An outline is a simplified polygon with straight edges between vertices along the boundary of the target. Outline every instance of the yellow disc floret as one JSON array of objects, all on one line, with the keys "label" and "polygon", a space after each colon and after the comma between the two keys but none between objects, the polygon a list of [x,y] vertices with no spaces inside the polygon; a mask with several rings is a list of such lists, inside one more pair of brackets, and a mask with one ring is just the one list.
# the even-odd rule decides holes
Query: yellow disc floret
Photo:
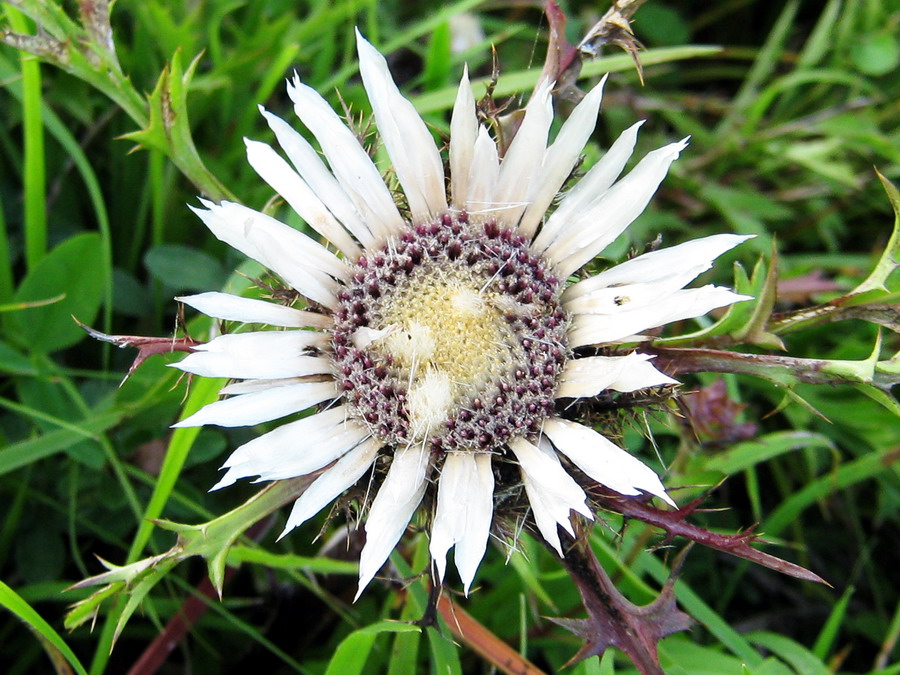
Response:
[{"label": "yellow disc floret", "polygon": [[350,415],[366,424],[373,436],[393,446],[427,442],[434,452],[497,452],[514,436],[536,437],[546,416],[554,410],[558,379],[567,358],[567,318],[560,304],[561,285],[540,255],[531,250],[525,237],[499,226],[494,219],[471,221],[466,213],[447,213],[430,223],[417,224],[356,261],[347,284],[338,294],[331,347],[335,374]]},{"label": "yellow disc floret", "polygon": [[382,316],[383,326],[389,334],[372,346],[392,355],[408,379],[408,410],[413,438],[424,438],[444,419],[452,406],[465,405],[466,399],[475,397],[488,385],[508,372],[514,360],[518,344],[497,305],[496,293],[477,287],[478,279],[455,266],[438,267],[430,266],[418,270],[403,287],[396,291],[385,304]]}]

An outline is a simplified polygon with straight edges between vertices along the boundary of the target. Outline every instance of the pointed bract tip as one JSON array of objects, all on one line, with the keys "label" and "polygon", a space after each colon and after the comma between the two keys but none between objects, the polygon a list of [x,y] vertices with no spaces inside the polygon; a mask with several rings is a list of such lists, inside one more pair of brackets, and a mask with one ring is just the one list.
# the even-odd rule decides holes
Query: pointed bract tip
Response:
[{"label": "pointed bract tip", "polygon": [[296,527],[288,522],[283,530],[276,539],[276,542],[280,541],[290,532]]}]

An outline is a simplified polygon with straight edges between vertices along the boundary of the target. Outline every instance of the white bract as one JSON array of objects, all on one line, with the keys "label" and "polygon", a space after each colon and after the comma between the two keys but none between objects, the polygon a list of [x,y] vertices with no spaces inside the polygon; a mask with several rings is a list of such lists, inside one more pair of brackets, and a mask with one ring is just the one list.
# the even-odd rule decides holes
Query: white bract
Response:
[{"label": "white bract", "polygon": [[[747,238],[727,233],[648,253],[573,284],[565,280],[601,252],[641,213],[686,143],[685,139],[650,153],[620,179],[633,150],[639,123],[624,132],[605,156],[551,209],[595,126],[605,79],[577,106],[551,142],[552,82],[539,83],[526,107],[521,125],[505,155],[478,120],[468,75],[464,73],[452,113],[448,176],[430,130],[394,84],[383,56],[358,35],[360,69],[381,139],[406,200],[398,205],[365,148],[325,100],[295,77],[287,88],[299,118],[319,144],[322,155],[283,119],[261,110],[287,159],[265,143],[246,141],[249,164],[328,245],[238,203],[204,203],[195,211],[217,237],[263,264],[308,301],[297,308],[215,292],[178,299],[211,317],[255,325],[252,329],[215,338],[174,366],[192,374],[236,380],[221,390],[228,398],[207,406],[176,426],[252,426],[319,407],[239,447],[228,459],[218,489],[248,476],[270,481],[317,473],[314,483],[296,501],[283,534],[305,522],[355,484],[377,478],[365,525],[367,540],[360,559],[360,593],[382,566],[429,489],[434,490],[430,551],[438,578],[443,578],[450,548],[467,593],[484,555],[494,516],[494,492],[498,477],[516,475],[515,484],[499,487],[524,490],[538,531],[562,556],[558,527],[572,534],[572,511],[593,518],[579,475],[624,495],[650,494],[674,506],[654,471],[591,428],[561,417],[554,400],[592,397],[608,390],[624,392],[676,384],[639,351],[579,357],[574,348],[635,341],[640,332],[747,299],[716,285],[684,289],[718,257]],[[518,465],[518,471],[495,471],[501,462]]]}]

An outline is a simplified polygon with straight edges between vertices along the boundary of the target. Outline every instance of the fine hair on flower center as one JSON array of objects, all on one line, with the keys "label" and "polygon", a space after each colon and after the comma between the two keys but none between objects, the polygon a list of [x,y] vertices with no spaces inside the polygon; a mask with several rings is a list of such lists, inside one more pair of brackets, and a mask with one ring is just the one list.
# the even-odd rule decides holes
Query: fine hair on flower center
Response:
[{"label": "fine hair on flower center", "polygon": [[544,262],[530,251],[523,238],[491,221],[474,223],[464,214],[413,228],[357,262],[350,284],[340,293],[333,340],[337,377],[352,412],[366,423],[374,434],[390,444],[428,442],[436,449],[494,451],[512,435],[535,435],[544,417],[552,410],[558,376],[566,360],[565,317],[559,304],[559,282],[549,272]]}]

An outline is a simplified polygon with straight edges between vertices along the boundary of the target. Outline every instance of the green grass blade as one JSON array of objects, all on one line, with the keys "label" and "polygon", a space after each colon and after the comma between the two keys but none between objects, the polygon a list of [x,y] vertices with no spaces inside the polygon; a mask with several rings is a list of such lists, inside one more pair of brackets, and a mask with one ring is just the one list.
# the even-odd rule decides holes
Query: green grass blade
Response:
[{"label": "green grass blade", "polygon": [[825,56],[834,49],[834,32],[843,0],[829,0],[819,19],[806,42],[800,54],[797,65],[802,68],[811,67],[819,63]]},{"label": "green grass blade", "polygon": [[763,83],[772,75],[783,53],[784,46],[794,22],[799,5],[798,0],[792,0],[786,4],[749,72],[735,100],[728,111],[719,124],[717,129],[719,133],[732,129],[739,125],[747,110],[756,101]]},{"label": "green grass blade", "polygon": [[823,664],[821,660],[798,643],[791,639],[775,633],[764,631],[750,633],[747,638],[763,647],[794,668],[796,672],[805,675],[830,675],[831,671]]},{"label": "green grass blade", "polygon": [[54,647],[68,662],[78,675],[87,675],[86,670],[72,651],[55,630],[26,602],[8,586],[0,580],[0,604],[10,611],[24,622],[44,640]]},{"label": "green grass blade", "polygon": [[71,445],[83,439],[110,429],[122,420],[128,414],[127,410],[119,409],[95,415],[78,423],[71,428],[64,428],[9,445],[0,452],[0,475],[6,474],[62,451]]},{"label": "green grass blade", "polygon": [[812,648],[812,653],[821,660],[826,659],[832,648],[845,619],[849,601],[853,594],[855,587],[849,586],[841,597],[832,610],[825,624],[819,634]]},{"label": "green grass blade", "polygon": [[857,460],[849,462],[809,483],[804,487],[784,500],[765,522],[761,530],[765,535],[776,536],[788,526],[798,521],[801,513],[812,504],[838,490],[872,478],[887,470],[891,463],[890,454],[886,451],[881,453],[874,452]]},{"label": "green grass blade", "polygon": [[[645,68],[649,66],[711,56],[720,51],[720,47],[695,45],[680,47],[651,49],[641,53],[641,62]],[[493,93],[498,98],[528,91],[534,87],[541,73],[541,68],[532,68],[523,70],[503,72]],[[456,95],[457,87],[453,85],[417,96],[411,96],[410,99],[418,111],[423,114],[444,111],[452,108]],[[580,71],[579,78],[596,77],[607,73],[624,72],[633,69],[634,63],[630,56],[623,54],[594,59],[585,63]],[[474,78],[471,83],[476,100],[484,94],[490,77]]]},{"label": "green grass blade", "polygon": [[[46,178],[42,108],[41,76],[40,65],[37,59],[23,52],[20,56],[23,93],[24,170],[23,175],[25,221],[25,259],[29,269],[35,266],[43,257],[47,249]],[[27,19],[18,11],[7,4],[6,13],[11,29],[20,33],[30,33]]]}]

